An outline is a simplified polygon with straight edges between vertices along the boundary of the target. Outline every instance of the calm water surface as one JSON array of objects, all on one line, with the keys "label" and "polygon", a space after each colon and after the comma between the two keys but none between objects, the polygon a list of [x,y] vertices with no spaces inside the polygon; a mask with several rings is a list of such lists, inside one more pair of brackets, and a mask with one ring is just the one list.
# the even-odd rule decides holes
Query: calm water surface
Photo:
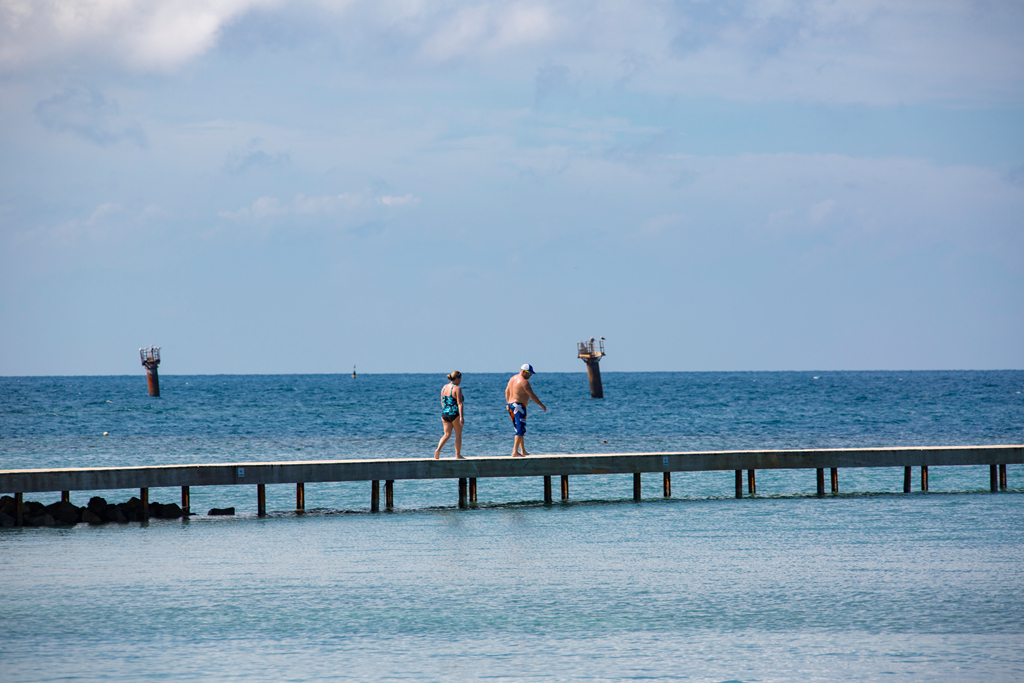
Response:
[{"label": "calm water surface", "polygon": [[[1024,468],[1010,465],[1008,493],[988,494],[988,468],[935,468],[930,473],[931,493],[902,494],[901,469],[841,471],[841,495],[815,498],[814,472],[759,472],[757,498],[733,500],[731,473],[674,474],[672,500],[660,499],[660,477],[644,478],[644,502],[634,503],[629,475],[572,478],[572,501],[544,507],[539,479],[479,480],[480,509],[458,511],[454,482],[397,482],[395,512],[370,515],[366,484],[307,484],[307,516],[295,516],[293,486],[268,487],[269,518],[256,519],[253,487],[192,489],[194,511],[236,504],[240,516],[60,529],[0,529],[0,681],[642,680],[745,681],[829,680],[1024,680]],[[147,398],[144,377],[0,378],[0,468],[94,466],[366,457],[429,457],[440,434],[438,396],[444,378],[424,375],[162,377],[162,398]],[[909,373],[605,373],[606,401],[590,401],[584,374],[539,375],[533,384],[550,412],[531,411],[527,444],[536,452],[605,452],[696,449],[1024,443],[1024,372]],[[511,450],[503,404],[504,375],[467,375],[466,455],[497,456]],[[160,502],[177,501],[177,489],[155,489],[150,496]],[[114,502],[138,492],[99,492]],[[51,503],[57,494],[28,497]]]}]

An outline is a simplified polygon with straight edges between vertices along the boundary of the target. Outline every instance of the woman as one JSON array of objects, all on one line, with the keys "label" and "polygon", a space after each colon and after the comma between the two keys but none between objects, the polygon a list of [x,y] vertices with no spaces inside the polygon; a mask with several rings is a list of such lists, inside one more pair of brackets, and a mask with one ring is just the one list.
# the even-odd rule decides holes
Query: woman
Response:
[{"label": "woman", "polygon": [[464,400],[463,393],[460,387],[462,375],[458,370],[446,376],[450,383],[444,386],[441,391],[442,401],[442,417],[444,432],[433,457],[439,459],[441,450],[455,431],[455,450],[457,459],[462,459],[461,452],[462,431],[464,424]]}]

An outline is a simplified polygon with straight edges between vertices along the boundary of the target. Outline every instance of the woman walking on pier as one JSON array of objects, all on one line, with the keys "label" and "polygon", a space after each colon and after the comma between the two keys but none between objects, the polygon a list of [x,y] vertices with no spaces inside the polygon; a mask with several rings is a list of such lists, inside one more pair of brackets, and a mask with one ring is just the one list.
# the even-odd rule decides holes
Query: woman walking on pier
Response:
[{"label": "woman walking on pier", "polygon": [[454,430],[455,438],[455,450],[457,459],[462,459],[461,452],[462,431],[464,424],[464,400],[463,393],[460,387],[462,375],[457,369],[446,377],[450,382],[441,389],[442,403],[442,417],[444,433],[434,454],[434,459],[439,459],[441,450],[451,437]]}]

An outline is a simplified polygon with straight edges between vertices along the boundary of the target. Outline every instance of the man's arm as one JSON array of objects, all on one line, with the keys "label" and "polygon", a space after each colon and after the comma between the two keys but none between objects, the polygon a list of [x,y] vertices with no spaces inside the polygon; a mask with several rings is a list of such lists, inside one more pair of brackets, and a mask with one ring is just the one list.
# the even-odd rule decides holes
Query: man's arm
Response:
[{"label": "man's arm", "polygon": [[546,412],[546,406],[541,402],[532,389],[532,387],[527,380],[525,383],[525,387],[527,392],[530,397],[535,403],[541,407],[543,412]]}]

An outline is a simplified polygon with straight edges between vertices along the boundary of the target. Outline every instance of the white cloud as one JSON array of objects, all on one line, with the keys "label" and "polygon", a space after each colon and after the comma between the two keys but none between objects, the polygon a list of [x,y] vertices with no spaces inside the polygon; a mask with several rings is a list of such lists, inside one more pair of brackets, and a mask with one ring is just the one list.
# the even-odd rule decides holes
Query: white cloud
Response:
[{"label": "white cloud", "polygon": [[40,243],[58,247],[72,247],[85,244],[106,244],[120,242],[129,237],[133,233],[144,232],[157,221],[167,217],[168,213],[157,205],[150,205],[139,211],[133,211],[115,203],[103,203],[95,208],[88,217],[83,219],[75,218],[53,226],[42,226],[14,235],[14,244]]},{"label": "white cloud", "polygon": [[418,205],[421,200],[411,194],[407,194],[401,197],[395,196],[382,196],[378,198],[378,201],[385,206],[394,207],[410,206],[411,207]]},{"label": "white cloud", "polygon": [[241,222],[254,222],[289,215],[296,215],[310,217],[324,217],[353,212],[358,209],[367,209],[374,206],[399,207],[416,207],[421,200],[411,194],[400,196],[373,196],[368,193],[343,193],[338,195],[329,195],[309,197],[302,194],[296,195],[290,203],[284,203],[275,197],[265,196],[258,199],[251,205],[234,211],[219,211],[218,216],[225,219]]}]

